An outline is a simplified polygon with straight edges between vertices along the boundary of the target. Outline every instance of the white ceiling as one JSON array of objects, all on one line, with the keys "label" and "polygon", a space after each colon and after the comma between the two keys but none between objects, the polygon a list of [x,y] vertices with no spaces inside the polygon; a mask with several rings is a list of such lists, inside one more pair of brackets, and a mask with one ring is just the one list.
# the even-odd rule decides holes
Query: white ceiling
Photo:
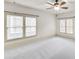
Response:
[{"label": "white ceiling", "polygon": [[[64,6],[68,6],[69,8],[67,10],[61,9],[58,11],[57,11],[53,9],[48,9],[50,10],[46,9],[46,2],[49,0],[6,0],[4,1],[12,2],[16,2],[18,4],[30,7],[37,9],[46,11],[52,13],[57,14],[61,13],[65,13],[74,12],[75,10],[75,0],[66,0],[67,2],[68,3]],[[53,1],[54,1],[55,0],[53,0]]]}]

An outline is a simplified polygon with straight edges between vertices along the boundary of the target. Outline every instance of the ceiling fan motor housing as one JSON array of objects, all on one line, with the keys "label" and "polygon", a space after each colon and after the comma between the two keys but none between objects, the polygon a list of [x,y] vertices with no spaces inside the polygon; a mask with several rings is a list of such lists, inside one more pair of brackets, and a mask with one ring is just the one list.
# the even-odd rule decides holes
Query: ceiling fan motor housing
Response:
[{"label": "ceiling fan motor housing", "polygon": [[54,1],[57,2],[58,2],[58,0]]}]

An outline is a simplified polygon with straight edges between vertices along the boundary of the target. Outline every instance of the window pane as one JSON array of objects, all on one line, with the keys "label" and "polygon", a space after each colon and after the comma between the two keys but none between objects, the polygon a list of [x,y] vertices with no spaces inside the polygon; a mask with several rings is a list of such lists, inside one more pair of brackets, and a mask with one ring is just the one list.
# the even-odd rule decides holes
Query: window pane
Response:
[{"label": "window pane", "polygon": [[34,32],[36,31],[36,27],[31,27],[31,31]]},{"label": "window pane", "polygon": [[36,27],[26,27],[26,32],[35,31],[36,31]]},{"label": "window pane", "polygon": [[36,32],[27,32],[26,35],[26,37],[32,36],[36,35]]},{"label": "window pane", "polygon": [[20,38],[24,35],[23,34],[22,28],[8,28],[7,30],[7,34],[8,40],[14,39],[16,38]]},{"label": "window pane", "polygon": [[32,36],[36,35],[36,17],[26,17],[26,24],[25,22],[26,28],[26,36],[29,37],[27,36]]},{"label": "window pane", "polygon": [[73,20],[72,19],[68,19],[66,20],[67,22],[66,21],[67,25],[65,26],[73,26]]},{"label": "window pane", "polygon": [[36,18],[34,17],[26,17],[26,26],[36,26]]},{"label": "window pane", "polygon": [[60,32],[66,33],[65,32],[65,28],[60,28]]},{"label": "window pane", "polygon": [[21,16],[7,15],[7,27],[22,27],[23,25],[23,17]]},{"label": "window pane", "polygon": [[7,40],[9,40],[19,38],[23,37],[23,27],[22,29],[23,25],[23,17],[21,16],[11,15],[7,15]]},{"label": "window pane", "polygon": [[26,27],[26,36],[32,36],[36,35],[36,27]]},{"label": "window pane", "polygon": [[67,29],[66,28],[67,33],[68,33],[72,34],[73,32],[73,19],[67,19],[66,22],[67,20],[66,24],[67,23],[66,27]]},{"label": "window pane", "polygon": [[60,20],[60,32],[65,32],[65,20]]},{"label": "window pane", "polygon": [[68,26],[67,29],[67,33],[68,33],[72,34],[73,32],[73,27],[72,26]]}]

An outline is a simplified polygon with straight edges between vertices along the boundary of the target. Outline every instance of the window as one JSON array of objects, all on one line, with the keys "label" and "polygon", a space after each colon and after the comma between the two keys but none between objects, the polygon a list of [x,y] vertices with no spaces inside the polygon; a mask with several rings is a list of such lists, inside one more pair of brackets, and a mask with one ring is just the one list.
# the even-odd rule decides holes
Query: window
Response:
[{"label": "window", "polygon": [[67,19],[66,23],[67,31],[66,29],[67,33],[68,33],[72,34],[73,32],[73,19]]},{"label": "window", "polygon": [[65,32],[65,28],[66,24],[65,26],[65,20],[60,20],[60,32]]},{"label": "window", "polygon": [[23,17],[21,16],[8,15],[7,16],[7,38],[8,40],[18,38],[23,37]]},{"label": "window", "polygon": [[[24,16],[19,16],[19,14],[6,14],[6,21],[7,19],[6,24],[6,34],[7,38],[6,36],[7,40],[11,40],[19,38],[24,38],[34,36],[36,35],[36,16],[30,16],[22,15]],[[26,17],[25,18],[25,16],[26,16]]]},{"label": "window", "polygon": [[73,24],[74,20],[75,19],[61,19],[60,22],[60,32],[62,33],[73,34],[74,30],[73,26],[74,28],[74,22]]},{"label": "window", "polygon": [[26,28],[26,32],[25,30],[26,34],[26,37],[32,36],[36,35],[36,18],[34,17],[26,17],[26,24],[25,22],[26,26],[25,24]]}]

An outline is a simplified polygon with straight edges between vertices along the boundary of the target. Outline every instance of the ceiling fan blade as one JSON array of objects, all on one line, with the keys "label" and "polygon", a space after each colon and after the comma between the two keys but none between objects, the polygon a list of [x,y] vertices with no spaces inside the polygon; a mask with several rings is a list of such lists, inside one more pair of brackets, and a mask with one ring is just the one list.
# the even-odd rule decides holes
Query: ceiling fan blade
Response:
[{"label": "ceiling fan blade", "polygon": [[58,5],[60,4],[56,2],[55,4],[54,2],[54,6]]},{"label": "ceiling fan blade", "polygon": [[61,6],[67,3],[65,2],[61,2],[60,5]]},{"label": "ceiling fan blade", "polygon": [[45,8],[48,9],[53,9],[51,8]]},{"label": "ceiling fan blade", "polygon": [[68,7],[60,7],[63,9],[68,9]]},{"label": "ceiling fan blade", "polygon": [[46,3],[53,6],[54,6],[53,3],[49,2]]},{"label": "ceiling fan blade", "polygon": [[45,8],[47,9],[51,9],[55,7],[53,6],[49,7]]}]

